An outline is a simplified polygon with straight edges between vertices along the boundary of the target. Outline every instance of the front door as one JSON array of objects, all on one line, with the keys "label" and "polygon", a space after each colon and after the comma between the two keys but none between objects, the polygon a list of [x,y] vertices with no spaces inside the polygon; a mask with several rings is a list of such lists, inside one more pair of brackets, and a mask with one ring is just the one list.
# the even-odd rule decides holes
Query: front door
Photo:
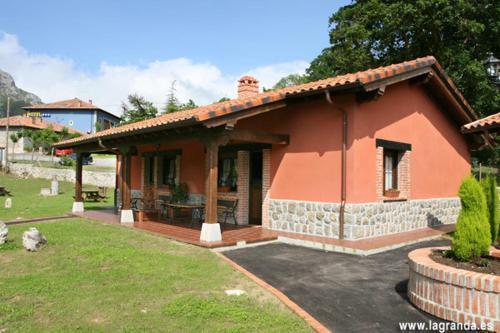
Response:
[{"label": "front door", "polygon": [[249,223],[251,224],[262,225],[262,172],[263,160],[261,150],[256,152],[250,152],[250,184]]}]

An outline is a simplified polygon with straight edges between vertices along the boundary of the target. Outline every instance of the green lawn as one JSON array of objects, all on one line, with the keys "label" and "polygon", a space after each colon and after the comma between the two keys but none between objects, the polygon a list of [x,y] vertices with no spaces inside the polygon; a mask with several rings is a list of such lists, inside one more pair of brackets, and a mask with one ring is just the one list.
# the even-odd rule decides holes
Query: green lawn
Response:
[{"label": "green lawn", "polygon": [[[59,216],[71,211],[74,192],[74,184],[67,182],[60,182],[59,184],[61,195],[50,197],[44,197],[39,195],[41,187],[50,187],[50,181],[43,179],[20,179],[13,176],[0,173],[0,186],[4,186],[11,192],[12,204],[12,208],[8,209],[4,208],[4,204],[6,197],[0,197],[0,220],[6,221],[13,220],[18,218],[22,219],[38,217]],[[90,209],[113,205],[113,189],[108,189],[108,196],[110,196],[107,202],[95,203],[85,203],[85,207]],[[84,186],[86,188],[94,188],[91,186]]]},{"label": "green lawn", "polygon": [[[291,312],[272,296],[242,275],[231,268],[208,250],[178,243],[139,230],[82,219],[62,220],[35,224],[48,237],[48,244],[41,252],[27,253],[21,246],[21,233],[32,225],[11,225],[9,238],[15,241],[0,247],[0,332],[116,332],[154,332],[158,331],[179,332],[296,332],[311,331],[307,324]],[[248,295],[238,297],[225,295],[224,290],[236,288],[246,290]]]}]

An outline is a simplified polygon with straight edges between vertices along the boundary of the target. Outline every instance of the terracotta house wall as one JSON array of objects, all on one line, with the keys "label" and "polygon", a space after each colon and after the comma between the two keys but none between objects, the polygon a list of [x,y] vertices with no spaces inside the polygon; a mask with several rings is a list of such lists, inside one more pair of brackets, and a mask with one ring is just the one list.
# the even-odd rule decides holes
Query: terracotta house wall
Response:
[{"label": "terracotta house wall", "polygon": [[[461,179],[470,172],[470,158],[467,145],[457,126],[450,121],[437,104],[422,87],[403,83],[387,87],[385,94],[376,101],[358,104],[353,95],[334,100],[348,110],[349,116],[347,167],[347,203],[377,202],[377,162],[375,141],[378,138],[412,144],[410,181],[411,186],[409,199],[421,199],[455,197]],[[285,146],[274,145],[270,152],[271,172],[269,198],[324,202],[339,202],[341,181],[341,114],[322,99],[292,105],[284,109],[241,120],[237,123],[236,128],[260,130],[290,135],[290,144]],[[204,169],[205,157],[203,145],[197,139],[161,144],[160,150],[182,149],[180,180],[188,184],[191,193],[204,194]],[[139,155],[132,159],[132,189],[141,189],[141,160]],[[157,150],[154,145],[138,146],[139,153]]]},{"label": "terracotta house wall", "polygon": [[354,104],[349,116],[350,125],[349,129],[348,180],[347,198],[349,202],[357,203],[377,201],[376,184],[376,149],[375,142],[377,138],[412,144],[410,167],[410,199],[421,199],[455,197],[461,180],[470,172],[470,157],[464,136],[460,133],[459,128],[440,110],[440,106],[432,99],[422,86],[410,85],[407,81],[399,84],[387,87],[384,95],[376,101]]},{"label": "terracotta house wall", "polygon": [[293,105],[285,109],[274,111],[242,120],[237,123],[236,128],[252,129],[290,135],[290,144],[285,146],[274,145],[270,153],[271,165],[270,198],[277,199],[287,199],[311,201],[336,202],[340,201],[340,182],[341,116],[339,112],[333,111],[324,99]]},{"label": "terracotta house wall", "polygon": [[[181,149],[182,153],[180,165],[180,182],[186,182],[190,192],[196,194],[204,194],[204,180],[205,182],[204,171],[205,155],[203,145],[197,140],[187,140],[161,144],[158,151],[167,150],[174,150]],[[132,189],[136,190],[140,190],[141,186],[141,159],[140,155],[145,152],[150,152],[158,150],[155,145],[143,145],[138,146],[139,156],[135,156],[132,160]]]}]

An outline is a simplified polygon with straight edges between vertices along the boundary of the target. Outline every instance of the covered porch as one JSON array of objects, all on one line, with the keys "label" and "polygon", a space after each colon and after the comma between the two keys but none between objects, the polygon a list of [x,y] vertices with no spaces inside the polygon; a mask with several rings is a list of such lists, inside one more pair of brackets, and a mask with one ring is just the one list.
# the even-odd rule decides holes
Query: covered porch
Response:
[{"label": "covered porch", "polygon": [[[276,240],[278,236],[277,232],[253,225],[240,226],[228,225],[223,225],[221,229],[221,241],[207,242],[200,240],[201,232],[201,225],[197,224],[191,225],[185,221],[180,221],[172,223],[166,223],[163,221],[157,221],[146,218],[142,222],[136,221],[130,225],[136,228],[152,232],[177,241],[191,244],[208,248],[226,247]],[[72,213],[80,217],[93,219],[112,224],[120,224],[120,215],[113,207],[105,210],[89,210],[82,212]]]},{"label": "covered porch", "polygon": [[[86,217],[103,213],[85,212],[82,194],[82,153],[111,153],[117,154],[116,197],[114,210],[110,210],[108,216],[100,219],[114,221],[157,233],[188,243],[209,247],[231,246],[241,242],[248,243],[276,239],[278,235],[260,226],[266,218],[266,200],[270,186],[270,151],[274,145],[286,145],[289,141],[288,135],[234,128],[230,126],[216,126],[211,128],[191,126],[169,131],[154,132],[140,131],[123,138],[84,144],[74,147],[77,153],[76,165],[74,213]],[[199,208],[183,215],[183,219],[165,219],[164,214],[172,202]],[[235,203],[231,215],[221,214],[221,205],[225,202]],[[185,185],[188,194],[178,202],[175,190],[181,185]],[[189,220],[194,218],[196,212],[196,222]]]}]

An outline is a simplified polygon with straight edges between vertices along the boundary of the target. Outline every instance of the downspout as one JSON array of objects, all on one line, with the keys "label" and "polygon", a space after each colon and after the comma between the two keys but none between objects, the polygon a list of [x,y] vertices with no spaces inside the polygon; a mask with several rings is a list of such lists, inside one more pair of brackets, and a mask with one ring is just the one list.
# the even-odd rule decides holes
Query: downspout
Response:
[{"label": "downspout", "polygon": [[326,90],[325,95],[327,102],[341,112],[342,116],[342,139],[341,162],[341,204],[339,214],[339,239],[343,239],[344,237],[345,208],[346,200],[346,163],[347,139],[348,121],[347,114],[346,110],[334,104],[330,94],[330,90]]}]

